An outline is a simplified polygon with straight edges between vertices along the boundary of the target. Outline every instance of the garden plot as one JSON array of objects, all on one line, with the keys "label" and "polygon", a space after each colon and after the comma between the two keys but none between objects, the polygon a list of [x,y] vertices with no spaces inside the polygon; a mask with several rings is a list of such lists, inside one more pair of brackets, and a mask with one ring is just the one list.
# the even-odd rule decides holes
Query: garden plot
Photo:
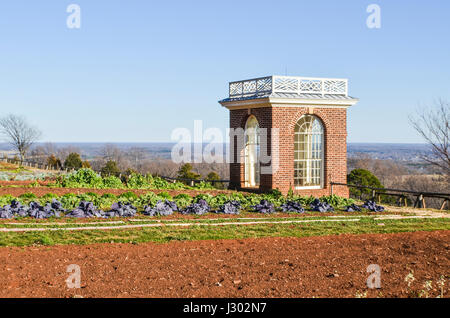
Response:
[{"label": "garden plot", "polygon": [[[3,261],[4,270],[0,271],[0,297],[215,297],[445,297],[449,297],[449,276],[448,267],[450,231],[435,231],[413,233],[342,235],[280,238],[276,237],[216,240],[180,241],[174,233],[170,243],[110,244],[109,240],[103,243],[84,245],[65,245],[0,248],[0,257]],[[366,284],[368,266],[373,263],[380,264],[382,271],[382,289],[369,289]],[[67,288],[67,267],[71,264],[79,265],[82,272],[81,288]],[[74,239],[85,232],[63,232]],[[413,275],[414,281],[410,284],[404,279]],[[433,283],[430,290],[423,287],[426,282]],[[127,233],[128,241],[137,239]],[[19,233],[24,236],[30,233]]]},{"label": "garden plot", "polygon": [[278,216],[269,217],[219,218],[187,219],[154,219],[150,218],[144,219],[131,219],[116,221],[112,221],[98,220],[94,222],[47,222],[43,223],[23,222],[12,222],[0,223],[0,232],[19,232],[42,231],[51,231],[62,230],[66,231],[99,230],[135,229],[153,227],[163,227],[167,226],[172,227],[207,226],[232,226],[271,225],[326,222],[341,222],[339,223],[366,221],[391,220],[428,219],[443,218],[439,216],[410,216],[388,215],[378,216],[374,215],[370,216],[366,215],[337,215],[331,216],[277,217]]}]

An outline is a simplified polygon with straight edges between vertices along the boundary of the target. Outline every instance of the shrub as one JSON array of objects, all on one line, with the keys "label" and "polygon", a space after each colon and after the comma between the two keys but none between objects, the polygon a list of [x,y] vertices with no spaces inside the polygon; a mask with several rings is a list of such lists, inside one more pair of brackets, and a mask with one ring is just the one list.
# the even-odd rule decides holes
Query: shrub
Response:
[{"label": "shrub", "polygon": [[60,169],[62,166],[61,160],[54,155],[52,153],[47,159],[47,165],[54,169]]},{"label": "shrub", "polygon": [[[211,171],[206,177],[206,178],[208,181],[219,180],[221,179],[219,175],[219,174],[214,171]],[[224,188],[224,184],[221,182],[215,182],[213,183],[211,182],[212,187],[219,189],[223,189]]]},{"label": "shrub", "polygon": [[73,169],[77,170],[81,168],[83,163],[79,154],[77,153],[70,153],[67,157],[64,162],[64,168],[67,169]]},{"label": "shrub", "polygon": [[[189,179],[198,180],[200,177],[200,175],[196,173],[192,172],[193,167],[192,166],[190,163],[186,163],[179,168],[177,176],[182,179]],[[184,181],[187,182],[189,181]]]},{"label": "shrub", "polygon": [[88,163],[90,162],[86,160],[82,162],[82,168],[92,168],[90,163]]},{"label": "shrub", "polygon": [[[378,178],[369,171],[364,169],[355,169],[350,172],[347,179],[348,184],[367,186],[375,188],[384,188]],[[366,195],[370,195],[373,190],[367,189],[360,189],[350,187],[350,194],[355,197],[360,197],[365,194]]]},{"label": "shrub", "polygon": [[110,160],[106,162],[106,163],[101,169],[101,176],[105,177],[108,176],[114,176],[118,177],[120,174],[120,170],[118,167],[116,162],[111,160]]}]

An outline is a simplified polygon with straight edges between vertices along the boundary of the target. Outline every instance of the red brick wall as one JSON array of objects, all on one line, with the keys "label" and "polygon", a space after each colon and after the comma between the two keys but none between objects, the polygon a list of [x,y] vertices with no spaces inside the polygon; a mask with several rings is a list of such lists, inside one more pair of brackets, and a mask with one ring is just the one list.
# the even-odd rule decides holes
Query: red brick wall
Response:
[{"label": "red brick wall", "polygon": [[[324,140],[325,144],[324,153],[324,189],[294,190],[294,154],[293,150],[294,144],[294,134],[295,124],[301,116],[308,113],[308,107],[265,107],[251,109],[251,114],[257,118],[261,128],[279,128],[279,168],[271,175],[261,175],[260,190],[264,191],[270,189],[277,188],[284,193],[288,192],[291,186],[295,193],[303,195],[312,195],[318,197],[331,194],[330,181],[346,183],[347,167],[346,138],[347,134],[346,127],[346,108],[322,108],[318,107],[310,108],[313,114],[322,120],[324,127]],[[230,178],[232,187],[239,188],[244,187],[244,163],[242,159],[240,163],[230,163]],[[230,110],[230,128],[245,127],[245,123],[249,115],[247,109]],[[333,186],[333,193],[341,196],[348,197],[348,188],[340,186]],[[267,155],[272,155],[270,148]]]},{"label": "red brick wall", "polygon": [[[249,115],[249,110],[245,109],[235,110],[230,110],[230,128],[244,128],[248,117],[252,115],[255,116],[258,121],[260,128],[270,128],[272,124],[272,113],[270,107],[265,107],[263,108],[259,108],[251,109]],[[244,187],[244,153],[243,149],[237,149],[238,145],[235,139],[234,146],[234,150],[235,158],[232,158],[232,163],[230,163],[230,179],[232,188],[240,188]],[[267,190],[272,189],[272,175],[260,175],[260,190]],[[240,163],[237,162],[237,156],[240,155]],[[268,152],[270,156],[270,147],[269,145]]]}]

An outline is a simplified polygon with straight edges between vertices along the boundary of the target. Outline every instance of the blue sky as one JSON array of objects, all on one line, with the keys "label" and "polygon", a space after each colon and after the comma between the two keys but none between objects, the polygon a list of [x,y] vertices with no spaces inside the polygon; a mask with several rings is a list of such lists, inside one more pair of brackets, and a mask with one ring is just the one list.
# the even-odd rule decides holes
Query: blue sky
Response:
[{"label": "blue sky", "polygon": [[[409,125],[408,117],[420,104],[430,104],[436,98],[450,99],[450,1],[379,0],[255,1],[140,1],[62,0],[32,1],[16,0],[0,2],[0,116],[9,113],[23,114],[43,131],[45,141],[139,142],[170,141],[171,131],[177,127],[193,128],[194,119],[202,119],[205,127],[218,127],[224,130],[228,125],[228,112],[216,102],[227,96],[227,85],[229,81],[275,74],[287,75],[348,78],[350,94],[361,99],[357,105],[348,109],[348,142],[423,142]],[[66,8],[71,2],[81,6],[81,29],[68,29],[66,25]],[[381,7],[381,29],[369,29],[366,25],[366,7],[373,2]]]}]

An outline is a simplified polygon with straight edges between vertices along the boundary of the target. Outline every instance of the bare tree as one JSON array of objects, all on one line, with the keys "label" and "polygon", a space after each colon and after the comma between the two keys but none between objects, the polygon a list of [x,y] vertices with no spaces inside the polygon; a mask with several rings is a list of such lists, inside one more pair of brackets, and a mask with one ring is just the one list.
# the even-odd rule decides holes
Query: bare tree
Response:
[{"label": "bare tree", "polygon": [[25,118],[21,116],[10,114],[0,119],[0,130],[3,135],[8,143],[15,149],[19,152],[20,158],[22,162],[32,144],[38,140],[41,136],[41,132],[36,128],[28,124]]},{"label": "bare tree", "polygon": [[440,100],[435,103],[434,107],[425,109],[417,112],[415,116],[410,117],[410,122],[415,129],[427,142],[431,147],[433,156],[431,158],[427,156],[423,156],[423,159],[433,165],[439,167],[448,177],[450,174],[450,151],[449,147],[450,141],[450,103],[444,100]]},{"label": "bare tree", "polygon": [[33,161],[38,162],[41,164],[46,164],[48,160],[48,158],[52,155],[57,155],[57,150],[56,146],[52,143],[51,142],[47,142],[42,145],[37,146],[33,148],[30,152],[30,156],[32,157]]},{"label": "bare tree", "polygon": [[127,156],[129,159],[131,164],[136,171],[140,171],[142,167],[143,159],[144,159],[146,154],[146,150],[144,148],[136,147],[130,147],[127,152]]},{"label": "bare tree", "polygon": [[68,146],[56,148],[56,151],[55,156],[61,160],[63,163],[69,155],[69,154],[73,153],[77,153],[81,155],[83,154],[81,148],[75,146],[69,145]]},{"label": "bare tree", "polygon": [[126,153],[117,146],[113,144],[105,144],[98,152],[99,156],[100,154],[99,163],[105,164],[108,161],[115,161],[120,170],[125,170],[130,167],[130,163],[126,157]]}]

